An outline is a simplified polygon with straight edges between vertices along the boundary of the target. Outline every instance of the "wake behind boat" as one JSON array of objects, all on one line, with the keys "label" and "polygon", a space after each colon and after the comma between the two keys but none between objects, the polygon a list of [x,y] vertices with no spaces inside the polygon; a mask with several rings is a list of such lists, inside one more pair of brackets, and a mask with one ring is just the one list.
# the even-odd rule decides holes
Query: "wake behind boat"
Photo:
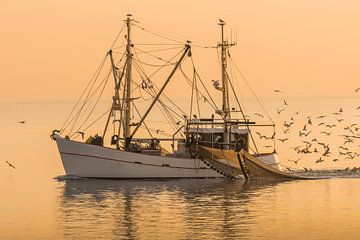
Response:
[{"label": "wake behind boat", "polygon": [[[66,174],[80,177],[99,178],[181,178],[252,177],[248,162],[256,162],[255,166],[265,167],[271,172],[270,176],[276,176],[280,168],[280,164],[273,146],[273,152],[260,153],[252,137],[250,127],[275,127],[274,123],[268,124],[257,124],[248,119],[241,106],[227,69],[229,50],[235,43],[224,39],[224,30],[225,22],[221,20],[218,24],[221,28],[221,40],[215,48],[219,49],[221,54],[221,83],[217,80],[212,80],[212,84],[216,92],[220,92],[222,97],[221,108],[219,108],[206,86],[211,81],[203,81],[194,65],[190,42],[176,46],[182,50],[168,60],[153,53],[175,48],[168,46],[163,49],[144,51],[136,47],[150,44],[137,44],[132,41],[132,26],[166,40],[171,38],[149,31],[128,15],[123,28],[126,32],[123,46],[118,48],[113,46],[106,56],[110,61],[110,70],[104,73],[105,79],[97,81],[105,63],[105,59],[79,99],[60,130],[54,130],[51,136],[56,142]],[[188,113],[166,95],[165,91],[177,72],[181,74],[183,80],[190,86],[191,98]],[[94,120],[89,121],[111,75],[114,82],[114,92],[110,108]],[[146,62],[138,57],[141,53],[149,55],[162,62],[160,69],[166,67],[170,69],[161,86],[157,87],[154,79],[159,69],[150,74],[148,68],[159,66],[158,62]],[[152,128],[149,118],[153,111],[157,120],[162,114],[168,124],[167,128],[161,121],[162,128]],[[201,117],[204,111],[201,104],[206,104],[214,110],[206,119]],[[92,127],[104,118],[105,128],[100,132]],[[191,78],[186,72],[185,61],[192,63],[190,68]],[[84,141],[79,141],[75,139],[96,132]],[[275,142],[275,132],[268,140]],[[233,153],[241,154],[241,158],[235,159]],[[230,99],[234,99],[235,106],[230,106]],[[146,106],[140,100],[149,102]],[[112,136],[108,135],[112,128]],[[159,43],[162,47],[167,44]]]}]

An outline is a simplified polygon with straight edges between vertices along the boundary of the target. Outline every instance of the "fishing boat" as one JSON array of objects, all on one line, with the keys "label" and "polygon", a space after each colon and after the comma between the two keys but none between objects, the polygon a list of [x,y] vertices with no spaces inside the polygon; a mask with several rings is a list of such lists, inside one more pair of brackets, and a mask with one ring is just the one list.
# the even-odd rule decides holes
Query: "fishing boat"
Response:
[{"label": "fishing boat", "polygon": [[[132,38],[132,30],[134,26],[143,31],[149,31],[140,25],[131,15],[127,15],[122,30],[126,31],[124,41],[124,51],[117,61],[114,56],[116,50],[113,46],[107,53],[106,58],[110,61],[109,71],[104,85],[100,84],[96,87],[95,79],[99,76],[100,70],[95,73],[95,77],[89,83],[73,109],[60,129],[52,131],[51,138],[56,141],[66,175],[93,178],[116,178],[123,179],[152,178],[211,178],[228,177],[235,178],[252,177],[260,171],[253,171],[255,165],[248,164],[256,162],[256,167],[264,169],[272,175],[277,176],[281,172],[279,160],[274,147],[272,152],[260,153],[257,148],[251,131],[252,127],[272,127],[275,133],[275,124],[257,124],[246,116],[239,102],[227,69],[227,64],[230,47],[236,46],[236,42],[226,40],[224,36],[225,21],[220,20],[219,24],[221,31],[221,39],[215,47],[220,53],[221,80],[202,81],[196,67],[192,67],[192,79],[184,73],[183,65],[186,60],[193,63],[192,54],[192,44],[189,40],[181,44],[181,51],[172,60],[156,59],[165,61],[165,65],[171,68],[162,81],[162,85],[158,88],[150,75],[140,66],[145,64],[151,66],[158,65],[142,61],[137,58],[139,51],[135,52],[137,45]],[[178,71],[182,74],[191,88],[190,111],[186,114],[182,111],[175,111],[181,109],[164,93]],[[87,126],[84,123],[89,120],[99,99],[95,97],[95,89],[102,94],[107,80],[111,76],[114,82],[114,91],[109,109],[98,118]],[[159,107],[158,114],[163,113],[168,121],[172,125],[171,132],[165,137],[158,136],[166,130],[150,128],[149,115],[155,110],[155,106]],[[199,98],[212,107],[213,111],[207,118],[200,117]],[[89,135],[88,130],[92,124],[104,119],[104,128],[95,134]],[[136,103],[141,100],[139,96],[134,95],[136,89],[151,96],[146,101],[150,103],[146,106]],[[221,95],[221,107],[218,107],[210,92],[205,86],[209,85]],[[232,95],[237,106],[230,106],[230,99]],[[133,74],[134,69],[140,70],[139,76],[135,78]],[[156,33],[151,33],[155,36],[170,39]],[[138,105],[142,105],[144,111],[140,112]],[[154,51],[144,52],[153,56]],[[83,124],[79,124],[80,119],[85,119]],[[271,139],[275,143],[274,133]],[[138,120],[133,116],[138,114]],[[78,140],[81,136],[85,140]]]}]

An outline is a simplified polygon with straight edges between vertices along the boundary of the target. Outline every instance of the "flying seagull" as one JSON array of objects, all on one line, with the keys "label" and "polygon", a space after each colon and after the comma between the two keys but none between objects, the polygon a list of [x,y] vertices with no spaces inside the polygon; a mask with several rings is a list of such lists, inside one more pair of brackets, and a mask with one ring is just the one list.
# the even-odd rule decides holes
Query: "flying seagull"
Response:
[{"label": "flying seagull", "polygon": [[8,166],[13,168],[16,169],[16,167],[6,160],[6,162],[8,165]]},{"label": "flying seagull", "polygon": [[27,122],[23,120],[24,121],[18,121],[19,124],[25,124]]},{"label": "flying seagull", "polygon": [[264,118],[262,114],[257,113],[253,114],[262,118]]},{"label": "flying seagull", "polygon": [[85,133],[80,131],[77,131],[79,132],[75,132],[81,135],[82,139],[84,139],[84,137]]},{"label": "flying seagull", "polygon": [[282,93],[282,91],[275,89],[274,92],[278,93]]},{"label": "flying seagull", "polygon": [[277,109],[278,114],[279,114],[283,111],[285,110],[283,109]]}]

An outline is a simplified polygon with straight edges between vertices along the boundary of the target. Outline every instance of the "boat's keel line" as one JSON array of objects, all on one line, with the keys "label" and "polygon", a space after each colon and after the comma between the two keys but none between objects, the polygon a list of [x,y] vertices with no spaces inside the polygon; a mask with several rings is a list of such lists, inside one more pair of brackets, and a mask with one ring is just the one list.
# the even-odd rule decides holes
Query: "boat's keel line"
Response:
[{"label": "boat's keel line", "polygon": [[103,157],[92,155],[81,154],[65,152],[60,152],[60,154],[71,155],[76,156],[87,157],[96,158],[109,161],[121,162],[125,163],[134,164],[151,166],[165,168],[173,168],[182,169],[197,170],[195,171],[204,170],[212,170],[214,169],[204,167],[196,168],[182,167],[167,165],[169,164],[163,165],[159,165],[147,163],[136,161],[130,161]]}]

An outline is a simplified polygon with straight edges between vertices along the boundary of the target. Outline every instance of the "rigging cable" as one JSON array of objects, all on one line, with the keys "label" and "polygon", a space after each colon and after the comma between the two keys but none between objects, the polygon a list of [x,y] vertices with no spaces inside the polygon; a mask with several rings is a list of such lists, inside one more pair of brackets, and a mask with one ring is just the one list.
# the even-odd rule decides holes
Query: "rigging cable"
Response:
[{"label": "rigging cable", "polygon": [[[99,66],[93,75],[90,81],[77,101],[71,112],[64,123],[60,131],[60,134],[64,132],[78,114],[80,114],[81,110],[82,110],[89,95],[104,65],[106,60],[107,54],[106,54]],[[82,98],[87,91],[87,90],[90,85],[92,85],[91,86],[85,98],[84,102],[78,111],[72,118],[68,123],[68,121],[74,111],[80,102]]]},{"label": "rigging cable", "polygon": [[126,25],[127,24],[123,24],[123,25],[116,37],[111,46],[110,48],[111,50],[116,43],[122,32]]},{"label": "rigging cable", "polygon": [[[234,95],[237,103],[240,109],[240,111],[242,115],[245,122],[247,121],[245,117],[245,115],[239,101],[234,88],[232,82],[229,77],[227,72],[225,69],[225,73],[228,79],[228,83],[229,82]],[[257,153],[259,152],[255,142],[253,136],[251,132],[248,124],[246,124],[246,126],[247,128],[253,143]]]},{"label": "rigging cable", "polygon": [[[78,128],[76,132],[80,130],[81,128],[86,122],[87,121],[94,110],[101,97],[103,93],[110,76],[111,71],[110,73],[109,71],[109,74],[107,76],[103,86],[99,95],[93,107],[88,115],[84,121]],[[71,137],[75,134],[73,134],[69,137]]]},{"label": "rigging cable", "polygon": [[[147,81],[149,81],[152,85],[152,86],[158,90],[159,90],[159,89],[155,83],[151,81],[150,77],[147,76],[143,67],[142,67],[141,63],[137,66],[140,68],[136,68],[142,72],[140,73],[141,72],[137,72],[140,74],[140,77],[142,73],[143,74]],[[184,111],[178,106],[164,93],[163,92],[163,96],[176,108],[183,114],[186,114],[185,111]],[[180,70],[181,69],[181,65],[179,65]],[[140,85],[137,86],[140,87]]]},{"label": "rigging cable", "polygon": [[179,43],[183,43],[183,41],[180,41],[167,37],[157,33],[152,32],[136,24],[133,24],[133,26],[135,26],[144,31],[151,34],[156,36],[170,41]]},{"label": "rigging cable", "polygon": [[[205,85],[202,80],[200,76],[196,70],[195,67],[194,62],[192,57],[191,55],[191,60],[197,76],[199,79],[202,85],[209,97],[213,105],[215,110],[219,110],[217,106],[216,105],[215,101],[213,99],[205,86]],[[223,118],[222,114],[221,117]]]},{"label": "rigging cable", "polygon": [[[99,120],[106,115],[112,110],[110,109],[105,112],[99,117],[91,123],[86,127],[83,129],[83,133],[84,132],[93,125]],[[80,133],[76,133],[79,134],[75,136],[74,139],[76,139],[78,135],[79,137]]]},{"label": "rigging cable", "polygon": [[[80,111],[79,109],[79,114],[76,119],[70,131],[69,135],[71,135],[72,131],[76,124],[76,123],[79,119],[79,117],[81,113],[82,110],[82,116],[81,118],[85,117],[85,116],[91,105],[90,103],[89,103],[91,99],[95,96],[96,93],[104,83],[105,81],[105,85],[103,87],[104,89],[107,82],[112,71],[112,69],[110,69],[108,73],[98,85],[88,98],[86,99],[85,100],[83,105],[85,106],[87,104],[87,107],[86,107],[84,111],[83,112],[83,108]],[[88,119],[95,108],[99,100],[97,100],[88,116],[86,118],[77,131],[86,123],[87,119]],[[117,62],[119,65],[124,58],[125,54],[123,54]],[[101,96],[102,95],[98,96],[101,97]],[[102,91],[104,91],[103,89]]]},{"label": "rigging cable", "polygon": [[[139,54],[141,54],[145,53],[145,54],[147,53],[158,52],[171,50],[176,49],[183,48],[183,45],[180,46],[168,48],[155,49],[146,51],[141,51],[143,52]],[[134,48],[141,50],[139,48],[135,47]],[[134,44],[134,45],[138,46],[135,44]]]},{"label": "rigging cable", "polygon": [[266,114],[272,123],[275,124],[273,120],[270,116],[266,110],[266,109],[257,96],[254,91],[251,87],[249,83],[245,77],[239,69],[235,63],[232,59],[233,58],[229,57],[231,61],[234,65],[236,69],[240,75],[241,77],[247,85],[251,91],[253,95],[257,101],[258,103]]}]

